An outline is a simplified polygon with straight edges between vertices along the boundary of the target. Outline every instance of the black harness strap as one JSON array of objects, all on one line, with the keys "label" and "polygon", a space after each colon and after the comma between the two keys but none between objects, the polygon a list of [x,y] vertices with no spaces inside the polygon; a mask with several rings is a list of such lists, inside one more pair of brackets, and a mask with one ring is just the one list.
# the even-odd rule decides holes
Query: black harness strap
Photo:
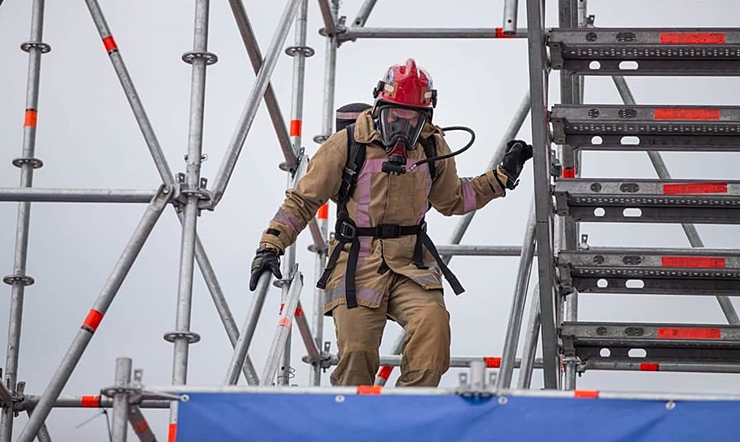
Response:
[{"label": "black harness strap", "polygon": [[436,261],[441,271],[445,278],[449,283],[456,295],[461,295],[465,290],[457,278],[443,261],[436,248],[433,242],[424,229],[419,233],[417,241],[417,248],[420,243],[424,245]]},{"label": "black harness strap", "polygon": [[346,285],[345,289],[347,302],[347,308],[353,308],[357,306],[355,283],[355,274],[360,246],[355,224],[349,216],[346,206],[349,199],[354,191],[358,174],[365,161],[366,152],[365,145],[357,142],[354,138],[354,124],[350,124],[345,129],[348,141],[348,158],[343,173],[342,180],[338,194],[337,215],[337,220],[335,228],[335,238],[338,242],[329,258],[325,269],[317,284],[318,288],[325,289],[329,278],[342,251],[347,243],[351,243],[346,274]]},{"label": "black harness strap", "polygon": [[[380,224],[374,227],[358,227],[349,216],[347,209],[347,203],[354,191],[360,169],[365,162],[366,150],[365,144],[357,143],[353,136],[354,124],[346,127],[348,142],[348,158],[344,171],[338,195],[337,214],[337,221],[335,227],[335,237],[337,243],[327,262],[326,267],[317,284],[318,288],[325,289],[329,278],[346,244],[350,244],[345,280],[346,305],[348,309],[357,307],[357,301],[355,279],[360,247],[359,237],[371,237],[383,239],[389,239],[412,235],[416,235],[417,239],[414,250],[414,263],[418,269],[428,269],[423,260],[423,251],[422,247],[426,247],[437,263],[446,278],[457,295],[463,293],[464,289],[455,276],[443,261],[426,231],[426,223],[423,219],[420,224],[411,226],[403,226],[392,224]],[[436,156],[436,143],[433,136],[420,140],[428,159]],[[433,181],[436,177],[436,168],[433,161],[427,164]]]}]

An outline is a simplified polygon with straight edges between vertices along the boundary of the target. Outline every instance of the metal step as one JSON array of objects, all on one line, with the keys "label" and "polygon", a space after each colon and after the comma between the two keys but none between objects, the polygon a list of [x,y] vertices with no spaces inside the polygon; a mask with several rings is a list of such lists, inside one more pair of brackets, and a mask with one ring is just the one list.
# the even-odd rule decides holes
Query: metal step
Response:
[{"label": "metal step", "polygon": [[666,223],[735,224],[740,224],[740,181],[663,180],[611,179],[590,179],[581,178],[556,180],[554,187],[557,214],[571,217],[576,221],[589,222]]},{"label": "metal step", "polygon": [[667,28],[663,29],[647,28],[583,28],[578,29],[552,29],[547,35],[547,44],[551,49],[552,69],[562,69],[581,74],[595,75],[718,76],[740,76],[740,28]]},{"label": "metal step", "polygon": [[675,362],[701,364],[707,364],[707,371],[711,371],[716,364],[740,364],[740,326],[708,324],[665,324],[565,322],[561,325],[560,335],[563,341],[565,357],[574,356],[586,363],[605,364],[610,362],[625,362],[658,364]]},{"label": "metal step", "polygon": [[685,295],[713,295],[740,296],[740,250],[694,249],[675,249],[596,248],[592,247],[587,250],[561,251],[556,259],[561,286],[573,287],[581,293],[658,294]]},{"label": "metal step", "polygon": [[740,107],[732,106],[666,106],[644,105],[568,105],[557,104],[552,107],[551,118],[553,129],[553,142],[585,150],[611,150],[720,151],[740,151]]}]

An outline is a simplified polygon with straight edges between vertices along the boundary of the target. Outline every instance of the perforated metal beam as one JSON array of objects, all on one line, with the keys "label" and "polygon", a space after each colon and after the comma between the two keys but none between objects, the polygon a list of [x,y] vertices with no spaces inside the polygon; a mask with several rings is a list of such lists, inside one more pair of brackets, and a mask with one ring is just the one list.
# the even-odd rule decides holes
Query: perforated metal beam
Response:
[{"label": "perforated metal beam", "polygon": [[571,217],[578,221],[598,222],[669,223],[740,224],[740,181],[659,180],[585,179],[566,179],[556,182],[554,192],[558,214]]},{"label": "perforated metal beam", "polygon": [[585,150],[665,150],[740,151],[740,107],[722,106],[612,105],[577,105],[557,104],[552,107],[551,117],[554,142]]},{"label": "perforated metal beam", "polygon": [[558,264],[562,284],[574,286],[581,293],[663,294],[682,295],[740,295],[740,250],[688,249],[637,249],[615,248],[594,248],[589,250],[563,251],[558,254]]},{"label": "perforated metal beam", "polygon": [[673,28],[669,29],[621,28],[585,28],[581,29],[554,29],[549,32],[547,43],[551,50],[552,68],[588,75],[636,75],[677,76],[686,75],[709,76],[740,76],[740,28]]}]

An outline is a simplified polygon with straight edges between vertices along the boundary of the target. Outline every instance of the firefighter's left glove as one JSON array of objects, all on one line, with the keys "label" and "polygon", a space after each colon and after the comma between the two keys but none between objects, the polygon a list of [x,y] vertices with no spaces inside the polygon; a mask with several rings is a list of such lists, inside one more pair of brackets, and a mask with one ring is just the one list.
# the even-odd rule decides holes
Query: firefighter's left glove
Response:
[{"label": "firefighter's left glove", "polygon": [[[504,157],[498,168],[497,178],[506,178],[501,180],[501,184],[508,189],[512,190],[516,188],[519,182],[518,180],[526,162],[533,157],[533,147],[522,140],[512,140],[508,142]],[[500,175],[505,175],[501,177]]]},{"label": "firefighter's left glove", "polygon": [[251,268],[250,291],[254,291],[263,272],[268,271],[272,272],[277,279],[282,279],[282,274],[280,270],[280,261],[277,249],[270,247],[260,247],[257,251],[255,257],[252,262]]}]

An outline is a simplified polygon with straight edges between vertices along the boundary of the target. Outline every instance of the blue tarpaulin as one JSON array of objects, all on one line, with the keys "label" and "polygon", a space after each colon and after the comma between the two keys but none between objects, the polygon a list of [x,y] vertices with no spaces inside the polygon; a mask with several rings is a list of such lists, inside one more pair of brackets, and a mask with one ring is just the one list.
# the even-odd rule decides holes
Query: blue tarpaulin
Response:
[{"label": "blue tarpaulin", "polygon": [[384,442],[407,441],[441,442],[528,441],[566,442],[740,442],[740,401],[685,401],[602,399],[529,397],[464,398],[456,395],[354,395],[255,393],[191,393],[188,401],[179,403],[178,415],[177,442],[272,442],[301,441]]}]

